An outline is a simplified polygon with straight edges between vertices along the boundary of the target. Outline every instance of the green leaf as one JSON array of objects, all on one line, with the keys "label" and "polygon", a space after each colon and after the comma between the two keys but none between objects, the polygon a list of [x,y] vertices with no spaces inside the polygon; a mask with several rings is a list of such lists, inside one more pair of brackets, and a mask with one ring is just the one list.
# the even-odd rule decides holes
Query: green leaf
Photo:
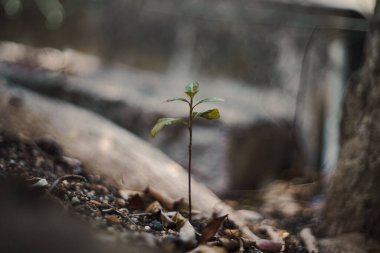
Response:
[{"label": "green leaf", "polygon": [[194,117],[194,118],[201,117],[209,120],[218,119],[220,118],[219,110],[216,108],[208,110],[201,112],[197,112]]},{"label": "green leaf", "polygon": [[205,102],[224,102],[224,99],[216,97],[211,97],[203,99],[198,102],[197,102],[195,106]]},{"label": "green leaf", "polygon": [[194,97],[194,96],[199,90],[199,82],[197,81],[189,83],[185,87],[185,94],[187,94],[190,98]]},{"label": "green leaf", "polygon": [[189,103],[185,98],[177,97],[173,97],[175,98],[171,98],[164,101],[165,102],[182,101],[183,102]]},{"label": "green leaf", "polygon": [[168,125],[176,124],[181,123],[186,125],[186,123],[183,119],[179,118],[162,118],[160,119],[159,119],[152,129],[150,133],[152,137],[155,137],[158,132],[164,127]]}]

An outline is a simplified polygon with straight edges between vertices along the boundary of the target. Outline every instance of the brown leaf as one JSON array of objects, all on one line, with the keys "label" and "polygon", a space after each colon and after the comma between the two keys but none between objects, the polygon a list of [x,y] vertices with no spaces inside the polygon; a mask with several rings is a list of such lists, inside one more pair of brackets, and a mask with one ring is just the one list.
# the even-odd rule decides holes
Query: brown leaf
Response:
[{"label": "brown leaf", "polygon": [[223,232],[223,234],[227,235],[225,236],[234,237],[238,237],[242,235],[241,231],[238,229],[225,229]]},{"label": "brown leaf", "polygon": [[150,213],[155,214],[161,211],[162,210],[162,206],[161,205],[158,201],[155,201],[148,205],[148,206],[145,210],[145,212],[149,212]]},{"label": "brown leaf", "polygon": [[160,192],[156,189],[151,187],[147,187],[144,191],[144,193],[148,194],[154,199],[158,201],[162,204],[165,209],[170,210],[175,210],[183,201],[183,199],[177,200],[177,201],[173,199],[161,192]]},{"label": "brown leaf", "polygon": [[177,225],[177,227],[179,231],[179,236],[181,240],[188,244],[195,244],[196,242],[196,233],[194,228],[189,221],[185,218],[178,212],[175,212],[177,213],[173,216],[173,220]]},{"label": "brown leaf", "polygon": [[144,205],[144,202],[140,195],[137,194],[133,196],[129,199],[129,204],[130,208],[135,209],[143,209]]},{"label": "brown leaf", "polygon": [[143,197],[144,193],[140,191],[136,191],[127,189],[120,189],[119,192],[120,195],[123,199],[128,200],[132,197],[136,195],[140,195],[138,196]]},{"label": "brown leaf", "polygon": [[229,215],[225,215],[223,216],[217,217],[211,220],[206,226],[203,231],[201,236],[199,240],[200,245],[201,244],[206,242],[215,235],[224,221],[227,217]]},{"label": "brown leaf", "polygon": [[87,202],[89,204],[96,207],[100,207],[104,206],[104,204],[98,201],[94,200],[91,200]]},{"label": "brown leaf", "polygon": [[105,215],[104,217],[107,221],[108,222],[112,224],[121,224],[122,222],[120,218],[119,220],[119,216],[115,215]]},{"label": "brown leaf", "polygon": [[178,228],[180,228],[184,225],[183,224],[188,220],[182,216],[179,212],[176,212],[172,219],[176,224]]},{"label": "brown leaf", "polygon": [[176,224],[166,213],[162,212],[161,211],[160,217],[161,215],[161,221],[164,227],[167,228],[173,228],[177,225]]}]

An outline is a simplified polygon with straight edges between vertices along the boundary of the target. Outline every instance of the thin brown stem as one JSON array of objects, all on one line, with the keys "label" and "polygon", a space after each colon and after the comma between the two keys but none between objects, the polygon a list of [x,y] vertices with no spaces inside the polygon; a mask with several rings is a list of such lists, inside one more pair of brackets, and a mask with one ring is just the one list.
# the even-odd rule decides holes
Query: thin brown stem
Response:
[{"label": "thin brown stem", "polygon": [[192,153],[192,127],[193,115],[192,117],[193,111],[193,99],[191,96],[189,107],[190,105],[189,116],[189,122],[188,126],[189,132],[189,137],[188,156],[188,189],[189,209],[189,220],[191,223],[192,215],[192,210],[191,191],[191,179]]}]

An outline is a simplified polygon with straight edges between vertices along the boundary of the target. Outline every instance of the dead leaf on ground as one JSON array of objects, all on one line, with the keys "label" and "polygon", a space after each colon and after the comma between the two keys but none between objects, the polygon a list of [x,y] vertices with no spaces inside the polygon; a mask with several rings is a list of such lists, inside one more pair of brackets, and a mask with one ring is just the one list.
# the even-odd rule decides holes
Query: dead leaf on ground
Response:
[{"label": "dead leaf on ground", "polygon": [[238,229],[225,229],[223,232],[223,234],[227,235],[225,236],[234,237],[240,237],[242,234],[240,230]]},{"label": "dead leaf on ground", "polygon": [[183,202],[183,198],[182,198],[179,200],[175,200],[171,198],[165,194],[161,192],[160,192],[154,188],[150,187],[147,187],[143,192],[149,195],[154,199],[158,201],[162,204],[165,209],[170,210],[176,210]]},{"label": "dead leaf on ground", "polygon": [[224,215],[224,216],[217,217],[211,220],[206,226],[203,231],[201,236],[199,240],[200,245],[201,244],[206,242],[216,234],[226,218],[227,218],[228,215]]},{"label": "dead leaf on ground", "polygon": [[122,222],[122,220],[118,217],[120,216],[114,215],[105,215],[104,217],[107,221],[108,222],[112,224],[116,224],[115,225],[123,223]]},{"label": "dead leaf on ground", "polygon": [[127,189],[120,189],[119,192],[120,195],[123,199],[128,200],[132,197],[136,195],[138,195],[142,198],[144,194],[144,193],[140,191],[136,191]]},{"label": "dead leaf on ground", "polygon": [[155,201],[148,205],[148,206],[145,210],[145,212],[150,212],[148,213],[156,214],[161,211],[163,210],[161,209],[163,209],[161,205],[158,201]]},{"label": "dead leaf on ground", "polygon": [[181,240],[188,244],[194,244],[195,246],[196,240],[196,232],[194,228],[189,221],[185,218],[178,212],[173,216],[173,220],[177,225],[177,227],[179,231],[179,236]]},{"label": "dead leaf on ground", "polygon": [[135,195],[133,195],[129,200],[129,204],[130,208],[135,209],[143,209],[144,205],[144,202],[141,196],[137,194]]},{"label": "dead leaf on ground", "polygon": [[176,225],[176,224],[166,213],[162,212],[161,211],[160,218],[161,216],[161,221],[164,227],[170,229],[170,228],[174,228]]}]

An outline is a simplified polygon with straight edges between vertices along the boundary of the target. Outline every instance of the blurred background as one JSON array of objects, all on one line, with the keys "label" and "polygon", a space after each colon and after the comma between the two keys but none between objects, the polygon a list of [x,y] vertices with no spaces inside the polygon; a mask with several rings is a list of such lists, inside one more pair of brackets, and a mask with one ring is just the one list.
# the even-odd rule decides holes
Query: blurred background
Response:
[{"label": "blurred background", "polygon": [[324,0],[209,1],[147,0],[0,0],[0,77],[46,95],[65,100],[100,114],[156,146],[186,168],[188,133],[180,127],[165,130],[154,139],[149,136],[149,131],[159,116],[186,116],[186,107],[181,104],[163,104],[164,99],[182,95],[185,84],[197,80],[201,83],[199,98],[214,96],[225,98],[226,102],[215,105],[207,104],[204,108],[219,107],[222,120],[209,122],[199,121],[194,131],[194,177],[221,195],[238,190],[256,189],[275,179],[289,179],[300,177],[312,180],[330,175],[335,167],[339,149],[339,133],[340,111],[345,85],[361,65],[369,15],[373,12],[375,0],[328,1]]}]

